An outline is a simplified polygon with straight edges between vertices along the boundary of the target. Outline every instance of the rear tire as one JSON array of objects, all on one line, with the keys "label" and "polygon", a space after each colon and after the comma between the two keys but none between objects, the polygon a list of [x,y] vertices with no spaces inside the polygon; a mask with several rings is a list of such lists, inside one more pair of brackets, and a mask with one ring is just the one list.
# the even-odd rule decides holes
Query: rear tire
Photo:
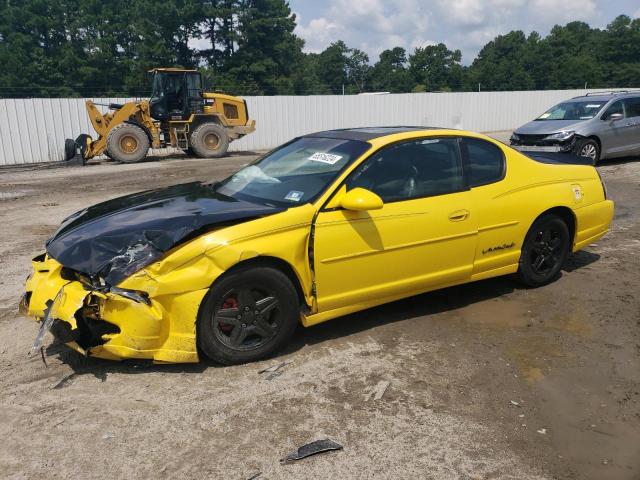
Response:
[{"label": "rear tire", "polygon": [[574,149],[574,154],[580,156],[592,159],[593,165],[595,165],[600,161],[600,147],[597,141],[590,138],[585,138],[587,139],[582,139],[576,142]]},{"label": "rear tire", "polygon": [[215,361],[226,365],[250,362],[266,358],[286,345],[296,329],[300,315],[300,303],[295,289],[288,277],[274,268],[249,266],[227,273],[211,287],[200,308],[197,321],[197,345],[206,356]]},{"label": "rear tire", "polygon": [[150,146],[150,141],[145,131],[139,126],[129,123],[123,123],[115,127],[108,135],[106,149],[108,156],[114,160],[129,163],[137,162],[146,156]]},{"label": "rear tire", "polygon": [[569,253],[571,240],[568,228],[564,221],[556,215],[546,214],[537,219],[531,227],[525,238],[521,252],[517,276],[522,283],[530,287],[538,287],[549,283],[557,277]]},{"label": "rear tire", "polygon": [[190,134],[190,147],[197,156],[203,158],[217,158],[225,155],[228,149],[229,144],[229,140],[227,132],[225,128],[215,123],[209,122],[200,125]]}]

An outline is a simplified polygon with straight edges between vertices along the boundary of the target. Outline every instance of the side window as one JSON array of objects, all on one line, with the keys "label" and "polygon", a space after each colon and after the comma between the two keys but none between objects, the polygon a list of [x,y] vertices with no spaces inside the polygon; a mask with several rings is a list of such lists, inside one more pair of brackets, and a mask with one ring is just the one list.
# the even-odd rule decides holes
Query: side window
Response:
[{"label": "side window", "polygon": [[607,108],[605,112],[602,116],[602,120],[609,120],[612,114],[617,113],[623,114],[624,116],[624,111],[622,102],[623,101],[619,100],[612,104]]},{"label": "side window", "polygon": [[470,187],[478,186],[496,182],[502,179],[504,174],[505,164],[504,154],[500,148],[493,144],[483,140],[468,138],[464,138],[463,141],[466,148],[469,168],[469,181]]},{"label": "side window", "polygon": [[464,189],[464,185],[458,143],[456,138],[441,138],[439,139],[424,139],[399,144],[382,150],[357,168],[346,182],[347,190],[358,187],[367,189],[379,195],[384,202],[389,202],[451,193]]},{"label": "side window", "polygon": [[632,97],[624,100],[625,109],[628,117],[640,117],[640,97]]}]

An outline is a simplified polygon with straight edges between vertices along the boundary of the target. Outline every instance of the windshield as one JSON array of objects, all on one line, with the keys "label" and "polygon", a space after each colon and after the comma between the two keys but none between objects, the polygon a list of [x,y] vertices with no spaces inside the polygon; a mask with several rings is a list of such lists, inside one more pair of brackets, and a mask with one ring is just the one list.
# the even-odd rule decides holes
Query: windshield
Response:
[{"label": "windshield", "polygon": [[561,103],[553,107],[536,119],[537,121],[552,120],[587,120],[593,118],[606,103],[606,101],[574,101]]},{"label": "windshield", "polygon": [[301,137],[268,154],[257,162],[244,168],[222,182],[216,187],[216,191],[224,195],[248,201],[284,206],[298,205],[314,200],[338,175],[347,165],[360,156],[370,147],[368,143],[350,140],[327,138]]}]

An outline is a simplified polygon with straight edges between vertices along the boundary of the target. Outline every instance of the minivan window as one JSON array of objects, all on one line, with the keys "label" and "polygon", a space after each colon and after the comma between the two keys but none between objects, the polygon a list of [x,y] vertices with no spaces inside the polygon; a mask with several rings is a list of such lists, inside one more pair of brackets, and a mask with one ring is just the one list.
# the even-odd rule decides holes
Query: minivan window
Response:
[{"label": "minivan window", "polygon": [[602,117],[603,120],[609,120],[613,114],[618,113],[624,115],[624,111],[623,104],[621,100],[618,100],[609,106],[605,112]]},{"label": "minivan window", "polygon": [[465,189],[457,138],[430,138],[401,143],[384,149],[360,165],[347,180],[346,185],[348,190],[358,187],[367,189],[379,195],[384,202],[390,202],[446,194]]},{"label": "minivan window", "polygon": [[557,105],[548,110],[537,118],[536,121],[569,120],[587,120],[593,118],[607,102],[605,101],[586,100],[584,101],[576,101],[564,102]]},{"label": "minivan window", "polygon": [[624,99],[624,104],[627,115],[627,117],[640,117],[640,97],[633,97]]}]

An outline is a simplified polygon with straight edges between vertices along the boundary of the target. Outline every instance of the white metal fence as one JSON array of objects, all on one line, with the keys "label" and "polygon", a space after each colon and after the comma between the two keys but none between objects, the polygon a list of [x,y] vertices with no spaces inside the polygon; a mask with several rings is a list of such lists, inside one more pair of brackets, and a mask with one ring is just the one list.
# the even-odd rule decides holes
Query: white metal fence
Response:
[{"label": "white metal fence", "polygon": [[[257,128],[255,132],[231,144],[230,150],[254,150],[271,148],[296,136],[320,130],[365,126],[398,125],[418,125],[460,128],[477,131],[493,131],[513,129],[532,119],[559,101],[594,90],[561,90],[557,91],[431,93],[349,96],[294,96],[246,97],[250,117],[256,120]],[[0,99],[0,166],[63,161],[64,139],[77,137],[81,133],[88,133],[96,138],[85,109],[84,99]],[[95,98],[98,103],[122,103],[128,100],[121,98]]]}]

